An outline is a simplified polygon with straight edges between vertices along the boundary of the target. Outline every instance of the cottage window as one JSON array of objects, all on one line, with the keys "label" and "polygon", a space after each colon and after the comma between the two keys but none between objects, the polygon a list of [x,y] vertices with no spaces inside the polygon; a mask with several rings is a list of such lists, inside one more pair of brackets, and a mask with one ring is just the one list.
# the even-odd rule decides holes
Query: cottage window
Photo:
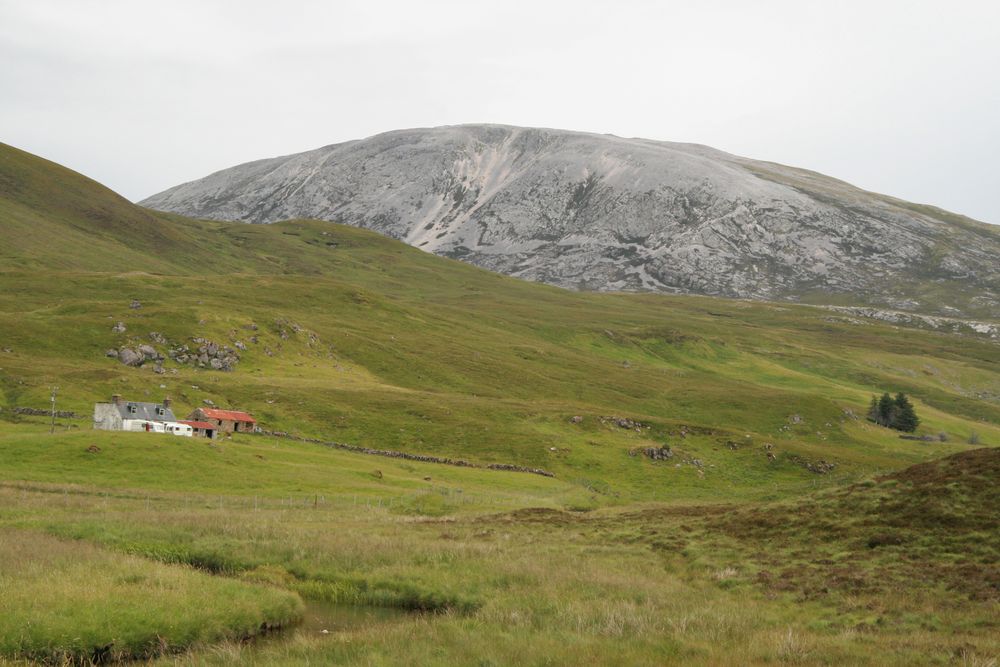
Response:
[{"label": "cottage window", "polygon": [[156,410],[157,415],[162,416],[163,416],[165,412],[163,407],[157,407]]},{"label": "cottage window", "polygon": [[130,414],[135,414],[137,410],[135,405],[128,405],[128,410]]}]

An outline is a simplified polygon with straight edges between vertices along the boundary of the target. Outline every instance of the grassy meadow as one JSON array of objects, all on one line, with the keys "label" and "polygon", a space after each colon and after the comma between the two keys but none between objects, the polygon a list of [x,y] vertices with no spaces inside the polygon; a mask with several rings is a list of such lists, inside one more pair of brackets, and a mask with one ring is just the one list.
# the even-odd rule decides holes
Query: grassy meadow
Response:
[{"label": "grassy meadow", "polygon": [[[683,296],[574,293],[499,276],[361,230],[309,220],[258,226],[197,221],[146,211],[72,172],[5,146],[0,154],[0,504],[0,660],[64,662],[135,658],[173,664],[895,664],[995,665],[1000,653],[999,531],[1000,345],[989,339],[893,327],[814,307]],[[266,429],[361,447],[545,469],[554,477],[368,455],[280,437],[242,434],[217,441],[91,430],[92,405],[115,394],[149,402],[170,396],[180,417],[207,403],[251,411]],[[915,405],[926,441],[908,440],[863,418],[871,395],[905,391]],[[167,352],[196,338],[244,349],[231,373],[175,362]],[[166,356],[161,366],[126,367],[105,352],[143,343]],[[47,408],[52,387],[57,387],[57,409],[77,414],[51,421],[16,408]],[[358,609],[400,610],[395,616],[342,620]],[[655,461],[644,452],[666,446],[670,457]]]}]

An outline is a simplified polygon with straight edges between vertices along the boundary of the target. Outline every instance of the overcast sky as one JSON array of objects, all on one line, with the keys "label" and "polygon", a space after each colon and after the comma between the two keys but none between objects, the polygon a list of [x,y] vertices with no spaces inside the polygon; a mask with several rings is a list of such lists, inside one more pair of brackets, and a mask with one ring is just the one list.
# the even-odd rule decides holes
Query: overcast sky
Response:
[{"label": "overcast sky", "polygon": [[793,1],[559,2],[505,0],[490,2],[282,1],[0,0],[0,139],[83,172],[134,200],[240,162],[296,152],[398,128],[481,122],[550,127],[706,144],[734,153],[813,169],[871,189],[1000,224],[1000,2]]}]

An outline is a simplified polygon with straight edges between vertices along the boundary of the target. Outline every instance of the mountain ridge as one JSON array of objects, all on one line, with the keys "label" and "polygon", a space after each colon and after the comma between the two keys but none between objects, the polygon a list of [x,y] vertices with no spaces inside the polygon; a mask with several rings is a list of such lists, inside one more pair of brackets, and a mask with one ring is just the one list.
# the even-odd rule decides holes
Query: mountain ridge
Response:
[{"label": "mountain ridge", "polygon": [[151,208],[198,217],[264,223],[297,218],[315,218],[368,228],[434,253],[457,258],[508,275],[574,289],[695,293],[755,299],[874,305],[946,315],[1000,317],[1000,233],[984,224],[934,208],[875,194],[818,173],[737,156],[703,145],[500,125],[463,125],[395,131],[304,152],[240,165],[170,189],[140,202]]}]

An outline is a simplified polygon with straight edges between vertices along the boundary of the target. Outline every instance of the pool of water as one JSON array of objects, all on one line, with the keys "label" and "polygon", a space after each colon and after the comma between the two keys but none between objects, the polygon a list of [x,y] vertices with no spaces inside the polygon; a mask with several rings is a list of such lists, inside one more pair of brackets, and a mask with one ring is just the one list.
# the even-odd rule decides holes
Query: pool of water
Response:
[{"label": "pool of water", "polygon": [[402,621],[414,617],[414,612],[393,608],[354,606],[342,605],[313,600],[306,600],[305,612],[302,622],[276,634],[276,636],[290,636],[298,634],[317,636],[355,630],[363,627],[380,626]]}]

